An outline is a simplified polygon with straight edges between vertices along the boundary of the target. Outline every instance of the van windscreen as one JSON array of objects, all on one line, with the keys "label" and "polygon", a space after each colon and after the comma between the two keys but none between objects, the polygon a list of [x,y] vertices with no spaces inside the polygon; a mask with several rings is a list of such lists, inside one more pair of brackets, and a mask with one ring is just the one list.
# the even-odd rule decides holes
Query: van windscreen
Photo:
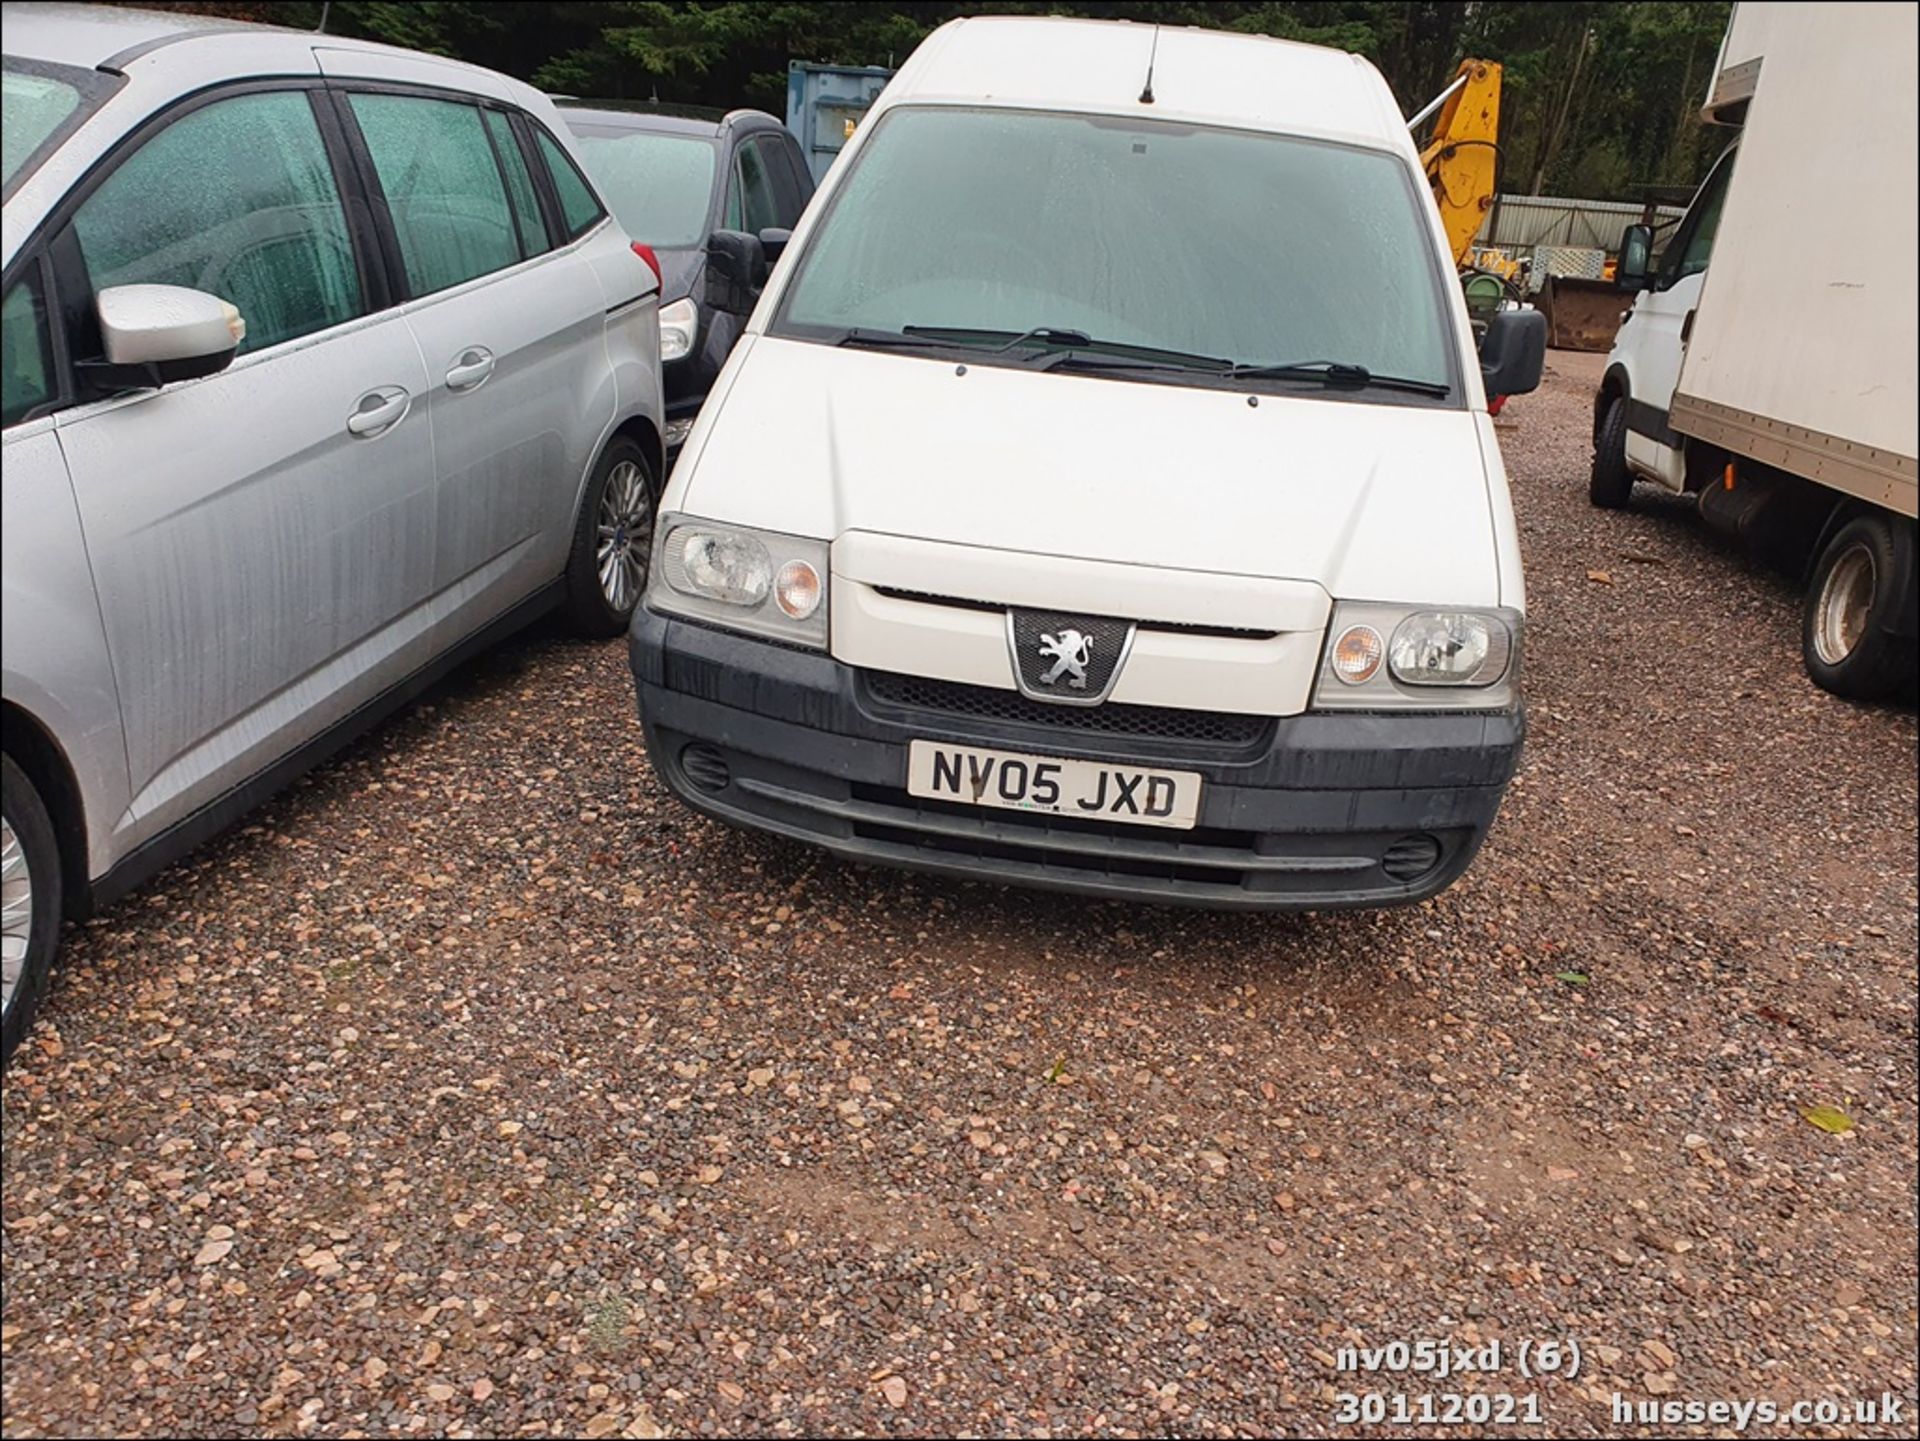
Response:
[{"label": "van windscreen", "polygon": [[1326,361],[1446,387],[1452,379],[1439,267],[1410,169],[1393,154],[1295,137],[1147,121],[1015,110],[901,106],[880,118],[811,238],[775,324],[776,333],[816,339],[854,332],[982,331],[1022,335],[1038,327],[1082,332],[1108,343],[1184,353],[1254,366]]}]

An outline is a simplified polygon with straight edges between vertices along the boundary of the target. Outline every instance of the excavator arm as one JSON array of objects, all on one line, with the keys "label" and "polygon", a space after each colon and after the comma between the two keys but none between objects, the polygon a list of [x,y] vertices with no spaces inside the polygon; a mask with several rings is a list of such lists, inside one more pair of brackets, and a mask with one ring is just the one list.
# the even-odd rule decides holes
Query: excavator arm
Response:
[{"label": "excavator arm", "polygon": [[[1497,141],[1502,68],[1497,62],[1469,58],[1462,62],[1452,82],[1436,103],[1440,106],[1431,136],[1420,155],[1457,267],[1467,268],[1473,264],[1473,242],[1495,198],[1499,170]],[[1431,104],[1411,122],[1416,126],[1434,110]]]}]

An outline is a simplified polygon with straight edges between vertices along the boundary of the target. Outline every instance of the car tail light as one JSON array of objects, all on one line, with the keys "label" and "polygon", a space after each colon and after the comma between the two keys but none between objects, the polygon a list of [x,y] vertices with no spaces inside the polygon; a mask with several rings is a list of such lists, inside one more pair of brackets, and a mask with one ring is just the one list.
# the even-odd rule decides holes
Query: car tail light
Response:
[{"label": "car tail light", "polygon": [[636,241],[631,244],[632,251],[650,268],[655,277],[657,287],[663,284],[662,269],[655,253],[651,247],[641,242]]}]

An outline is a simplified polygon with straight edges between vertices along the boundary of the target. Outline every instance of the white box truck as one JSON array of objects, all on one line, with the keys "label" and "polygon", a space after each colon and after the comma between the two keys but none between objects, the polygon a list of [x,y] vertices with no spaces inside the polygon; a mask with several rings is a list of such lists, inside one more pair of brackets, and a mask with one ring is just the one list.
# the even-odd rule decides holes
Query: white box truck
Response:
[{"label": "white box truck", "polygon": [[1920,263],[1916,226],[1916,14],[1912,4],[1736,4],[1704,111],[1710,121],[1740,128],[1654,262],[1651,231],[1635,225],[1623,236],[1619,275],[1636,296],[1611,353],[1595,407],[1591,498],[1600,507],[1624,507],[1637,480],[1698,497],[1703,516],[1806,578],[1803,654],[1812,679],[1841,696],[1879,698],[1913,690],[1916,648],[1916,276]]}]

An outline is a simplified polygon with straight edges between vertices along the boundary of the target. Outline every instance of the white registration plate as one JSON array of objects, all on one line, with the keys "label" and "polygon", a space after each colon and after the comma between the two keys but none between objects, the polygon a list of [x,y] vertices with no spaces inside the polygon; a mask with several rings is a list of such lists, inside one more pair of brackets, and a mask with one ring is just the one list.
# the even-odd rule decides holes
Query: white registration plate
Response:
[{"label": "white registration plate", "polygon": [[917,797],[1133,824],[1189,829],[1195,825],[1202,787],[1200,774],[1050,757],[917,740],[910,742],[908,792]]}]

